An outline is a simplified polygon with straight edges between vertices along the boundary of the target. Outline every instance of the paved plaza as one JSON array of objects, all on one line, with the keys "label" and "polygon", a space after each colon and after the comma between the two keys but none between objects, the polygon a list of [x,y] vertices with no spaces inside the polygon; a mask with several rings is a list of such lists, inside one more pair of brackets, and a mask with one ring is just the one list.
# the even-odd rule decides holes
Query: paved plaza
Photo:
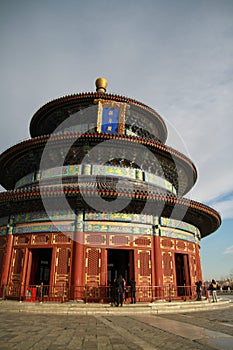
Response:
[{"label": "paved plaza", "polygon": [[232,306],[223,309],[206,311],[174,313],[161,315],[141,313],[127,315],[123,314],[112,315],[104,314],[85,315],[75,314],[41,314],[21,312],[9,312],[5,309],[0,309],[0,320],[1,324],[0,333],[0,350],[17,349],[36,349],[40,350],[47,349],[51,350],[66,349],[94,349],[103,350],[122,349],[120,350],[130,349],[134,350],[177,349],[187,350],[194,349],[222,349],[233,349],[233,303]]}]

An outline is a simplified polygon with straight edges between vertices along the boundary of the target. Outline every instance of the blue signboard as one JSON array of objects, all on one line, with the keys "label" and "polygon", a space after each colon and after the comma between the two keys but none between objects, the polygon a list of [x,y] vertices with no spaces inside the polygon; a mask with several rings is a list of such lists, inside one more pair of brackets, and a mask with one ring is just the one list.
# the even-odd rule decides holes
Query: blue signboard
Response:
[{"label": "blue signboard", "polygon": [[118,133],[119,114],[119,110],[114,108],[103,108],[102,113],[102,126],[101,131],[104,133],[109,133],[111,134]]}]

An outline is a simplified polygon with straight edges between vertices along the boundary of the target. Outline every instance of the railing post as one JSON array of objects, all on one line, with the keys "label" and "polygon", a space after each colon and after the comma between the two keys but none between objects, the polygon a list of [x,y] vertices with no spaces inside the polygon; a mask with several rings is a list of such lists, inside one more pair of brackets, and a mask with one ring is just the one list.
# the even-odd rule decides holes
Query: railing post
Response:
[{"label": "railing post", "polygon": [[186,285],[184,283],[184,301],[186,301]]},{"label": "railing post", "polygon": [[169,302],[171,302],[171,285],[169,283]]},{"label": "railing post", "polygon": [[6,283],[3,287],[3,300],[6,300],[8,295],[8,286]]},{"label": "railing post", "polygon": [[43,282],[41,282],[40,291],[40,301],[42,304],[43,300]]},{"label": "railing post", "polygon": [[22,292],[24,289],[24,287],[22,283],[20,286],[20,290],[19,301],[21,304],[22,300]]},{"label": "railing post", "polygon": [[62,285],[62,303],[64,303],[64,282]]}]

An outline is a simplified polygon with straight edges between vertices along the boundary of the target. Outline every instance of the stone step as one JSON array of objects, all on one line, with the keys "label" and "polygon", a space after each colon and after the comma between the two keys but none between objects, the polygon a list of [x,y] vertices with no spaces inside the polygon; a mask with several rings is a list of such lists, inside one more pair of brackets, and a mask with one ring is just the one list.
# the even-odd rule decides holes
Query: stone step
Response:
[{"label": "stone step", "polygon": [[216,303],[205,301],[195,301],[163,302],[144,303],[130,304],[124,304],[123,307],[115,307],[110,304],[99,304],[93,303],[87,304],[75,302],[60,303],[44,302],[46,303],[34,302],[22,302],[6,300],[0,302],[0,312],[6,310],[9,312],[21,312],[47,314],[69,314],[96,315],[100,314],[111,315],[139,314],[159,314],[185,312],[201,311],[218,309],[233,306],[230,302],[230,300],[220,300]]}]

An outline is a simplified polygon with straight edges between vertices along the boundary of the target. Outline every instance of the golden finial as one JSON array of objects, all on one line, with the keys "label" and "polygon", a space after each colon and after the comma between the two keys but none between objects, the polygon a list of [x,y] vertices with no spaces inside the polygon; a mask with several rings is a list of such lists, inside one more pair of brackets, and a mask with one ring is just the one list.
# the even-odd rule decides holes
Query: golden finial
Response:
[{"label": "golden finial", "polygon": [[96,87],[96,91],[101,93],[105,93],[106,91],[106,87],[107,89],[108,81],[104,78],[103,77],[96,79],[96,83],[95,81]]}]

